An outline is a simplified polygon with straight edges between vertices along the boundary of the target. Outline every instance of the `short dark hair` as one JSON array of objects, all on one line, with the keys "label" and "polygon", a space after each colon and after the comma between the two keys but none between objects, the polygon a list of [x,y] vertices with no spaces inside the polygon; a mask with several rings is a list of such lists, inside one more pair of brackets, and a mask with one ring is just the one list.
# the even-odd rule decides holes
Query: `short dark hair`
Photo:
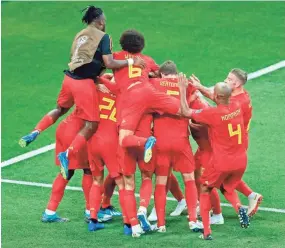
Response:
[{"label": "short dark hair", "polygon": [[161,73],[165,75],[172,75],[177,74],[177,68],[176,64],[172,61],[170,60],[165,61],[161,66],[160,65],[159,73]]},{"label": "short dark hair", "polygon": [[232,73],[241,81],[243,85],[247,82],[248,76],[246,72],[241,69],[237,68],[235,68],[231,70],[231,74]]},{"label": "short dark hair", "polygon": [[88,24],[92,23],[92,22],[100,17],[103,13],[102,9],[100,8],[98,8],[94,6],[89,6],[81,11],[84,12],[85,10],[85,13],[83,17],[82,18],[82,22]]},{"label": "short dark hair", "polygon": [[120,38],[120,43],[123,50],[128,52],[131,53],[138,53],[142,51],[144,47],[145,43],[144,36],[139,32],[135,30],[127,30],[123,32]]}]

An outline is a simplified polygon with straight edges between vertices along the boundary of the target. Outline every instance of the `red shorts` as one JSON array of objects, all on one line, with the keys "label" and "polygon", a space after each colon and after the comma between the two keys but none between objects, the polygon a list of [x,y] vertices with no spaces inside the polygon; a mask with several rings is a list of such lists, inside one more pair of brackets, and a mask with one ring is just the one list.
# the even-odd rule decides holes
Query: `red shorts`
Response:
[{"label": "red shorts", "polygon": [[175,115],[178,113],[180,106],[180,101],[177,99],[164,93],[160,92],[154,88],[151,84],[147,83],[141,83],[134,86],[128,90],[124,92],[121,96],[120,108],[120,124],[119,122],[120,129],[135,131],[144,113],[148,113],[157,112],[161,114],[165,113]]},{"label": "red shorts", "polygon": [[[57,157],[58,153],[66,151],[74,139],[75,137],[82,128],[84,126],[84,122],[82,119],[72,116],[68,116],[67,118],[62,121],[61,122],[58,126],[56,132],[56,136],[55,159],[55,163],[56,165],[60,165],[60,163]],[[89,169],[88,160],[87,148],[86,147],[82,148],[79,152],[75,154],[71,154],[69,157],[69,169]]]},{"label": "red shorts", "polygon": [[64,108],[71,108],[75,103],[77,111],[76,115],[80,118],[84,120],[91,121],[100,121],[99,115],[99,111],[98,94],[96,90],[96,85],[92,79],[76,80],[66,75],[65,76],[62,85],[62,87],[57,100],[58,105]]},{"label": "red shorts", "polygon": [[194,156],[195,160],[195,169],[206,168],[209,166],[210,158],[211,160],[211,155],[212,151],[206,150],[202,150],[199,148],[198,148]]},{"label": "red shorts", "polygon": [[104,169],[104,164],[107,167],[109,174],[112,178],[117,178],[120,174],[120,169],[119,164],[117,159],[117,155],[118,139],[117,135],[111,140],[104,140],[104,138],[102,138],[95,134],[91,138],[88,143],[88,155],[90,166],[91,171],[93,176],[101,176]]},{"label": "red shorts", "polygon": [[153,156],[150,162],[145,164],[144,159],[144,147],[132,148],[130,148],[126,149],[119,146],[118,149],[118,156],[120,167],[121,173],[126,176],[129,176],[135,174],[136,170],[136,166],[138,163],[138,166],[141,172],[146,172],[153,173],[155,169],[155,150],[153,150]]},{"label": "red shorts", "polygon": [[227,192],[231,192],[234,191],[237,186],[240,182],[245,171],[246,167],[231,171],[221,172],[216,170],[213,166],[206,168],[202,175],[199,179],[201,184],[208,186],[210,188],[220,188],[222,184],[224,188]]},{"label": "red shorts", "polygon": [[156,154],[156,167],[155,171],[156,175],[161,176],[168,176],[169,174],[170,168],[183,174],[187,173],[191,173],[195,170],[195,166],[194,159],[191,146],[188,137],[180,140],[172,140],[172,142],[163,142],[163,140],[158,138],[156,146],[157,153]]}]

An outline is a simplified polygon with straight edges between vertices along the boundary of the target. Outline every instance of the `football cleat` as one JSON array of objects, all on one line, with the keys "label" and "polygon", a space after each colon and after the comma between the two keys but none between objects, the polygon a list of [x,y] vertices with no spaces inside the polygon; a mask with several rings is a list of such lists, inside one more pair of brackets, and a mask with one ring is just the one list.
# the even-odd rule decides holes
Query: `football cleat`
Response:
[{"label": "football cleat", "polygon": [[140,222],[142,228],[144,232],[152,231],[151,230],[151,225],[147,219],[146,213],[142,211],[139,211],[137,215],[138,219]]},{"label": "football cleat", "polygon": [[27,146],[37,138],[37,136],[41,133],[38,131],[35,131],[31,132],[31,133],[27,135],[22,137],[19,141],[19,145],[22,147],[26,147]]},{"label": "football cleat", "polygon": [[[100,223],[110,221],[112,218],[113,217],[109,215],[103,214],[98,213],[97,216],[99,224]],[[84,214],[85,218],[85,222],[88,223],[89,223],[91,218],[90,219],[90,214],[89,214],[85,212]]]},{"label": "football cleat", "polygon": [[220,214],[216,214],[218,215],[213,214],[210,218],[210,224],[215,225],[220,225],[224,224],[224,218],[222,214],[222,213]]},{"label": "football cleat", "polygon": [[106,228],[105,227],[104,224],[98,222],[94,222],[91,220],[90,220],[88,225],[88,229],[90,232],[95,231],[102,229]]},{"label": "football cleat", "polygon": [[99,212],[99,213],[107,215],[116,216],[122,216],[122,213],[114,208],[113,206],[110,206],[106,208],[101,208]]},{"label": "football cleat", "polygon": [[132,226],[132,237],[135,238],[139,238],[143,233],[144,235],[144,232],[140,225],[139,224],[135,226]]},{"label": "football cleat", "polygon": [[69,161],[67,157],[67,152],[61,152],[58,154],[58,158],[60,162],[60,170],[62,175],[65,180],[67,180],[68,176],[68,169]]},{"label": "football cleat", "polygon": [[153,221],[151,222],[156,221],[157,221],[157,216],[155,207],[154,206],[148,218],[148,221]]},{"label": "football cleat", "polygon": [[144,147],[144,162],[146,163],[150,162],[150,161],[152,157],[152,149],[156,142],[156,138],[154,136],[150,136],[147,140]]},{"label": "football cleat", "polygon": [[247,214],[246,210],[242,207],[240,207],[239,210],[239,215],[238,215],[241,227],[244,228],[248,228],[250,224],[249,216]]},{"label": "football cleat", "polygon": [[249,204],[247,214],[251,217],[257,213],[259,205],[260,205],[263,199],[263,196],[257,193],[255,193],[255,197],[253,199],[249,199]]},{"label": "football cleat", "polygon": [[200,239],[207,240],[213,240],[213,238],[211,234],[209,234],[205,236],[203,235],[205,234],[201,234],[199,237]]},{"label": "football cleat", "polygon": [[132,234],[132,228],[127,226],[125,223],[124,228],[124,234],[128,236],[131,236]]},{"label": "football cleat", "polygon": [[171,213],[170,212],[170,216],[180,216],[183,211],[187,210],[187,205],[185,199],[183,199],[179,202],[178,203],[175,210]]},{"label": "football cleat", "polygon": [[194,232],[199,232],[203,231],[203,227],[204,229],[202,222],[201,222],[197,220],[196,222],[192,221],[189,221],[189,224],[188,222],[190,230],[192,230]]},{"label": "football cleat", "polygon": [[151,229],[152,231],[156,231],[160,233],[165,233],[166,232],[166,228],[165,225],[161,226],[160,225],[158,228],[157,223],[153,225],[152,224]]},{"label": "football cleat", "polygon": [[67,222],[70,220],[66,218],[63,218],[59,217],[56,213],[52,215],[49,215],[44,212],[42,216],[41,221],[44,223],[62,222]]}]

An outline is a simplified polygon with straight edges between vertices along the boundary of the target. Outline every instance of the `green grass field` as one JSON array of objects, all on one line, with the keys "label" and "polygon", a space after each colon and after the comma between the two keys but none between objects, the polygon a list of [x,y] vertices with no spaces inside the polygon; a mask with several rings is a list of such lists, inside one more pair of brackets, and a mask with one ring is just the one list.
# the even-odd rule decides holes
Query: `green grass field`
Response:
[{"label": "green grass field", "polygon": [[[123,30],[130,28],[136,28],[144,33],[146,40],[146,53],[155,58],[158,63],[170,58],[177,63],[181,71],[198,75],[203,82],[210,85],[225,78],[228,71],[234,67],[241,67],[247,71],[252,72],[285,59],[285,2],[135,2],[95,2],[107,13],[107,32],[113,36],[114,50],[119,49],[118,39]],[[91,2],[2,2],[2,131],[1,135],[2,147],[1,162],[29,151],[54,143],[56,125],[41,135],[38,140],[26,149],[20,148],[17,143],[20,137],[30,131],[41,117],[54,106],[63,76],[62,70],[67,66],[71,42],[76,32],[82,28],[80,10]],[[174,218],[167,217],[167,234],[152,233],[136,240],[122,235],[121,219],[114,219],[105,230],[89,234],[83,219],[84,202],[82,192],[68,190],[59,209],[59,214],[72,220],[68,224],[41,224],[40,219],[50,194],[49,188],[2,183],[2,244],[4,248],[89,247],[93,246],[104,247],[251,247],[285,247],[285,214],[260,211],[252,220],[250,228],[246,230],[240,229],[234,210],[228,207],[223,208],[226,221],[224,226],[213,226],[214,242],[208,243],[198,239],[196,234],[190,233],[185,216]],[[253,189],[263,194],[264,198],[263,207],[285,209],[285,196],[283,192],[285,184],[284,156],[285,144],[285,117],[283,107],[285,103],[285,69],[281,69],[250,81],[246,86],[252,97],[254,116],[251,126],[249,158],[248,168],[244,178]],[[6,179],[51,184],[59,169],[54,166],[54,153],[51,151],[2,169],[2,178]],[[78,172],[69,185],[74,186],[81,186],[81,172]],[[176,202],[168,201],[167,214],[175,207]],[[116,194],[113,198],[114,205],[118,206]],[[247,205],[247,199],[241,197],[243,203]],[[140,180],[138,175],[137,186]]]}]

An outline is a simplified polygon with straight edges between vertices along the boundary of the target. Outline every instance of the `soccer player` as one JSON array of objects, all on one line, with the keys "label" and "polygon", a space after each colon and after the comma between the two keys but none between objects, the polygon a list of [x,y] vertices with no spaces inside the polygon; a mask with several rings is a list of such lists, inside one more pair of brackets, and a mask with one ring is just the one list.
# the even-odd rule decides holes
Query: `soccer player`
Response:
[{"label": "soccer player", "polygon": [[239,215],[239,220],[242,228],[247,228],[249,224],[249,218],[245,210],[242,206],[235,189],[240,182],[246,168],[247,159],[245,139],[244,135],[246,131],[244,127],[243,114],[240,103],[230,101],[231,93],[231,88],[224,82],[216,84],[214,90],[214,97],[217,107],[213,107],[203,110],[193,110],[188,107],[186,96],[186,89],[188,82],[184,74],[179,74],[179,86],[181,102],[182,115],[192,119],[199,123],[203,123],[209,126],[209,134],[213,151],[211,158],[211,165],[207,167],[201,177],[200,209],[204,228],[204,233],[199,237],[206,240],[212,240],[210,225],[210,221],[209,212],[211,208],[210,195],[210,191],[215,187],[220,188],[226,199],[231,203],[235,210]]},{"label": "soccer player", "polygon": [[[70,157],[69,174],[66,179],[59,173],[53,183],[52,188],[51,196],[45,211],[42,216],[42,222],[65,222],[69,219],[59,217],[56,212],[59,205],[63,197],[65,189],[70,180],[73,177],[75,170],[83,169],[82,187],[84,194],[86,203],[85,218],[88,219],[90,214],[90,208],[89,193],[91,188],[92,182],[92,177],[88,162],[87,151],[87,147],[83,147],[78,153],[74,154]],[[58,125],[56,132],[56,140],[55,157],[55,161],[56,165],[60,165],[59,161],[56,155],[60,152],[65,151],[80,129],[84,126],[84,122],[81,118],[77,116],[78,112],[76,108],[71,114]],[[104,215],[106,216],[101,216],[100,221],[105,221],[110,220],[111,216]]]},{"label": "soccer player", "polygon": [[144,67],[144,62],[139,58],[133,58],[122,60],[114,60],[111,51],[112,45],[110,36],[105,33],[106,22],[106,18],[102,10],[93,6],[89,6],[86,11],[81,21],[88,25],[75,36],[71,50],[71,59],[69,65],[69,70],[64,71],[65,75],[57,101],[57,107],[43,117],[31,133],[21,138],[19,143],[23,148],[35,140],[40,133],[55,123],[59,117],[65,114],[75,104],[78,112],[77,116],[83,120],[84,124],[67,148],[67,150],[62,152],[58,155],[61,165],[61,169],[64,180],[69,177],[68,165],[69,161],[68,157],[78,153],[81,148],[85,145],[87,140],[96,132],[99,120],[99,116],[98,97],[94,80],[98,76],[107,68],[112,69],[116,69],[133,65]]},{"label": "soccer player", "polygon": [[[229,86],[232,90],[231,101],[240,102],[243,113],[244,125],[246,129],[245,138],[246,145],[246,149],[248,149],[248,134],[251,120],[252,116],[252,106],[250,97],[248,93],[244,88],[244,86],[247,81],[247,73],[240,69],[236,68],[231,70],[228,75],[225,81]],[[249,200],[248,213],[249,216],[253,216],[257,211],[260,204],[263,198],[261,194],[255,192],[242,180],[238,186],[237,184],[237,190],[246,196]],[[198,78],[193,75],[191,79],[196,88],[201,91],[201,93],[210,99],[213,99],[213,93],[210,88],[204,87],[200,82]],[[223,218],[221,213],[219,214],[215,213],[212,218],[213,222],[219,222],[219,220]],[[219,201],[218,194],[215,192],[215,198],[218,203]]]},{"label": "soccer player", "polygon": [[140,137],[134,134],[137,127],[143,115],[148,112],[155,112],[172,114],[174,115],[179,114],[180,109],[180,105],[178,100],[163,93],[157,91],[149,82],[148,76],[150,72],[157,72],[159,68],[153,59],[141,53],[144,47],[144,36],[135,30],[127,30],[122,35],[120,39],[120,43],[123,50],[119,52],[115,52],[113,55],[115,59],[124,60],[127,58],[140,57],[146,62],[146,67],[142,69],[132,65],[127,68],[123,68],[114,71],[114,75],[116,83],[121,92],[119,132],[119,149],[118,153],[120,160],[120,165],[122,166],[126,192],[125,199],[129,204],[127,206],[127,211],[132,227],[133,236],[139,237],[143,232],[139,224],[136,213],[136,201],[134,193],[134,174],[132,175],[126,172],[127,165],[124,164],[125,153],[127,153],[127,148],[134,147],[144,147],[144,160],[147,164],[151,160],[152,154],[152,149],[155,143],[155,138],[151,136],[148,138]]},{"label": "soccer player", "polygon": [[[182,175],[185,186],[185,195],[189,217],[189,228],[194,231],[198,231],[203,229],[202,223],[197,220],[196,206],[197,204],[197,191],[194,174],[195,165],[189,138],[190,133],[188,128],[189,122],[186,118],[164,114],[155,116],[154,121],[154,135],[157,139],[156,148],[156,171],[156,183],[154,195],[155,200],[155,204],[158,220],[157,226],[158,232],[166,232],[165,221],[166,193],[166,184],[171,170],[179,171]],[[167,61],[161,65],[159,72],[162,77],[152,81],[154,86],[158,90],[174,97],[179,98],[179,91],[177,77],[177,68],[174,62],[170,61]],[[193,88],[190,84],[188,92],[189,100],[193,92]]]}]

